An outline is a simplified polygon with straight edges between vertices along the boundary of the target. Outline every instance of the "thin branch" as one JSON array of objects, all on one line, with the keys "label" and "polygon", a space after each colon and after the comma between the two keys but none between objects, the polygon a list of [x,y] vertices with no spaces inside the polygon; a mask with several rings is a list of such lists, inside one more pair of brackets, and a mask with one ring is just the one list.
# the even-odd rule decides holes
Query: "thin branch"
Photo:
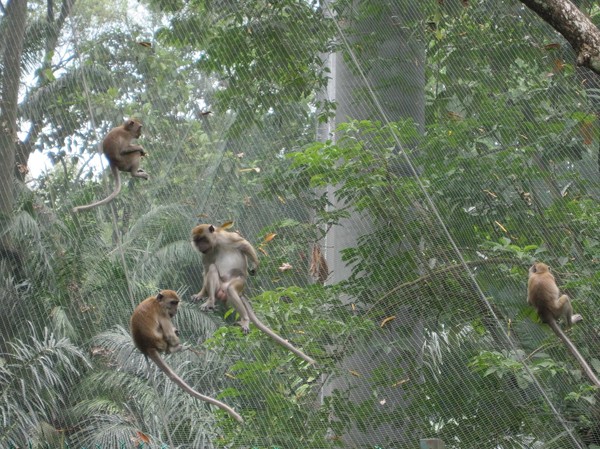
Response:
[{"label": "thin branch", "polygon": [[[386,298],[396,292],[413,286],[422,283],[427,283],[433,278],[445,273],[456,271],[463,271],[465,267],[461,264],[450,264],[442,267],[432,272],[422,276],[416,279],[396,286],[382,295],[376,302],[374,305],[381,303]],[[524,263],[517,260],[509,258],[494,258],[490,259],[485,259],[466,261],[466,264],[470,267],[491,264],[495,264],[508,263],[518,265]]]}]

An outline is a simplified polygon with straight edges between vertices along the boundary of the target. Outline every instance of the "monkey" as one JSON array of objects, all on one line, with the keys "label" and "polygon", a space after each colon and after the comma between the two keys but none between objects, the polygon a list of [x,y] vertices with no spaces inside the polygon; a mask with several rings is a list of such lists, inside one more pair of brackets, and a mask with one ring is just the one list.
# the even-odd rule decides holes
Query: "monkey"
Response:
[{"label": "monkey", "polygon": [[249,322],[252,321],[261,331],[305,361],[316,366],[316,361],[296,348],[265,325],[257,318],[248,300],[242,295],[248,274],[248,258],[253,263],[249,274],[254,274],[259,266],[259,262],[256,251],[251,244],[237,233],[227,231],[222,227],[216,227],[211,224],[200,224],[192,229],[192,244],[202,255],[204,274],[204,280],[202,288],[198,294],[192,296],[192,301],[199,301],[204,295],[208,295],[206,302],[200,306],[202,310],[212,310],[215,306],[216,299],[226,302],[236,310],[240,317],[240,325],[244,333],[249,333]]},{"label": "monkey", "polygon": [[145,357],[150,359],[176,384],[187,393],[192,396],[221,408],[239,423],[243,423],[242,417],[232,408],[218,400],[201,394],[195,390],[174,372],[161,357],[160,353],[170,354],[181,351],[183,348],[180,342],[177,329],[173,326],[172,319],[176,314],[180,300],[176,292],[172,290],[162,290],[157,295],[148,297],[136,306],[130,320],[130,330],[134,344]]},{"label": "monkey", "polygon": [[562,317],[565,321],[567,329],[573,324],[583,319],[579,314],[573,315],[573,309],[569,297],[564,294],[559,297],[559,289],[548,265],[540,262],[536,262],[530,267],[529,272],[527,300],[528,304],[535,308],[541,321],[549,325],[553,331],[563,342],[571,353],[577,360],[585,373],[593,384],[600,387],[600,382],[590,367],[581,355],[575,346],[558,324],[557,320]]},{"label": "monkey", "polygon": [[130,119],[121,125],[112,129],[104,138],[102,144],[104,155],[107,157],[112,174],[115,179],[115,187],[113,192],[107,197],[102,200],[88,205],[80,206],[73,208],[73,212],[77,212],[87,210],[110,202],[118,195],[121,189],[121,181],[119,171],[130,172],[132,177],[142,178],[146,180],[150,177],[143,169],[139,168],[141,158],[147,154],[144,150],[142,146],[130,143],[134,139],[141,137],[142,124],[138,121],[134,119]]}]

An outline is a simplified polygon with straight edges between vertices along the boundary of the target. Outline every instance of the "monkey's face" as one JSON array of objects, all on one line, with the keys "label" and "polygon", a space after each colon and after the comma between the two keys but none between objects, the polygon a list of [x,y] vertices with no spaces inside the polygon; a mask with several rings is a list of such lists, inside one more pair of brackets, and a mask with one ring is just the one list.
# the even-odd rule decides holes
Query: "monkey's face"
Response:
[{"label": "monkey's face", "polygon": [[205,253],[209,251],[212,247],[212,246],[208,238],[201,236],[197,237],[194,237],[193,242],[194,245],[201,253]]},{"label": "monkey's face", "polygon": [[142,124],[136,120],[130,119],[125,125],[126,130],[131,134],[133,138],[139,138],[141,135],[142,128]]},{"label": "monkey's face", "polygon": [[178,307],[180,300],[176,293],[171,290],[162,290],[156,297],[163,308],[172,319],[176,315]]},{"label": "monkey's face", "polygon": [[530,267],[529,272],[530,275],[544,273],[549,271],[549,267],[545,264],[540,262],[536,262]]},{"label": "monkey's face", "polygon": [[193,244],[200,252],[204,254],[212,249],[214,245],[213,238],[212,234],[215,230],[214,226],[210,225],[203,224],[195,227],[192,231],[192,240]]}]

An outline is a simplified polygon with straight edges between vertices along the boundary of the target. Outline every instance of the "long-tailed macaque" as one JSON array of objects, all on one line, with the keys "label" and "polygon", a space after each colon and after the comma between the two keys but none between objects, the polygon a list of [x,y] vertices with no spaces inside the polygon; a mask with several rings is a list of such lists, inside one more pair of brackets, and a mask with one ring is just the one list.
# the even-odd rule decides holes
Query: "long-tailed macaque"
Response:
[{"label": "long-tailed macaque", "polygon": [[208,296],[207,301],[200,307],[204,310],[214,310],[216,299],[225,301],[236,310],[240,317],[240,325],[244,333],[249,332],[249,322],[251,321],[263,332],[280,344],[310,364],[316,364],[315,360],[304,354],[265,325],[257,318],[248,300],[242,296],[248,274],[248,268],[247,257],[251,260],[253,265],[251,273],[256,270],[259,264],[258,258],[255,250],[250,243],[238,234],[210,224],[200,224],[192,229],[192,243],[202,254],[204,273],[204,280],[202,290],[197,294],[192,296],[193,301],[199,301],[204,295]]},{"label": "long-tailed macaque", "polygon": [[567,327],[571,326],[573,322],[577,322],[583,319],[579,314],[573,315],[573,310],[569,297],[566,295],[559,296],[559,291],[554,276],[550,271],[549,266],[541,262],[537,262],[532,265],[529,270],[528,289],[527,302],[535,308],[542,322],[547,323],[558,337],[562,340],[572,354],[577,360],[585,373],[593,384],[600,387],[600,382],[590,367],[581,355],[575,346],[563,331],[556,321],[563,316]]},{"label": "long-tailed macaque", "polygon": [[180,300],[176,292],[172,290],[162,290],[155,296],[148,297],[135,308],[130,321],[130,330],[135,345],[146,357],[151,359],[166,375],[182,389],[190,395],[219,407],[240,423],[244,422],[242,417],[229,406],[213,398],[201,394],[192,388],[171,369],[161,357],[160,353],[173,353],[183,350],[177,332],[171,320],[176,314]]},{"label": "long-tailed macaque", "polygon": [[87,205],[75,207],[72,212],[77,212],[90,209],[110,202],[119,194],[121,187],[121,181],[119,171],[130,172],[132,177],[139,177],[147,180],[149,176],[143,169],[139,168],[141,157],[147,155],[142,146],[136,144],[132,144],[131,141],[140,137],[141,135],[142,126],[140,122],[134,119],[130,119],[120,126],[113,128],[105,137],[102,144],[103,152],[108,159],[112,175],[115,179],[115,187],[113,192],[107,197],[97,202]]}]

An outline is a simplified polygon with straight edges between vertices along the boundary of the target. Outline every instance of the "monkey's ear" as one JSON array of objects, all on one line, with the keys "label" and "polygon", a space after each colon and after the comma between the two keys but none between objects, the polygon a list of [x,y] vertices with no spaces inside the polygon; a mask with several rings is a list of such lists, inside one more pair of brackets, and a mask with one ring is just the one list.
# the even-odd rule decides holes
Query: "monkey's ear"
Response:
[{"label": "monkey's ear", "polygon": [[135,123],[134,120],[129,119],[126,125],[126,129],[129,130],[133,128],[131,127],[133,127]]},{"label": "monkey's ear", "polygon": [[537,269],[536,264],[533,264],[531,268],[532,273],[536,273],[537,271]]},{"label": "monkey's ear", "polygon": [[216,232],[215,231],[215,227],[211,224],[208,229],[210,233]]},{"label": "monkey's ear", "polygon": [[164,296],[163,296],[162,292],[158,292],[156,296],[157,300],[159,300],[159,301],[163,299]]}]

